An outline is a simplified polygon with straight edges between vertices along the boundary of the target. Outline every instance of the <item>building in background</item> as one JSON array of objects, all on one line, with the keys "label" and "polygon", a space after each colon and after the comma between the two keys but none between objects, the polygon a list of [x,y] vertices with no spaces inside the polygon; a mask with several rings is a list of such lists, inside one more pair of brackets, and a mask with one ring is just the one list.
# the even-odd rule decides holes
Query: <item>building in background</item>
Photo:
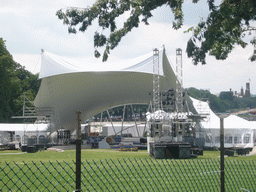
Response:
[{"label": "building in background", "polygon": [[250,97],[251,93],[250,95],[250,83],[248,83],[250,82],[246,83],[246,87],[244,97]]}]

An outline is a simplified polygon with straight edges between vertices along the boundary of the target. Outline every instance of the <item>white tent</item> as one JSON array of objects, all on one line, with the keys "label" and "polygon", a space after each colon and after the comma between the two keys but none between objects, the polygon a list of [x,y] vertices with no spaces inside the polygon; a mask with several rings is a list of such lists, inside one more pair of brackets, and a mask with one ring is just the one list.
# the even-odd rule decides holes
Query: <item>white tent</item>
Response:
[{"label": "white tent", "polygon": [[19,131],[27,131],[31,132],[40,131],[38,132],[42,131],[46,131],[48,127],[48,124],[24,124],[12,123],[14,124],[6,123],[0,123],[0,131],[14,131],[12,132]]},{"label": "white tent", "polygon": [[[139,58],[127,61],[123,61],[112,63],[98,61],[96,62],[85,61],[81,63],[49,53],[45,51],[42,53],[40,77],[42,79],[41,86],[34,102],[37,108],[48,107],[54,109],[54,118],[56,126],[67,129],[74,130],[76,126],[76,111],[82,111],[82,121],[92,117],[102,111],[115,106],[132,103],[149,103],[153,96],[148,93],[152,92],[153,70],[153,52]],[[166,90],[171,88],[175,88],[175,84],[176,78],[165,53],[165,49],[159,52],[159,64],[160,84],[161,90]]]},{"label": "white tent", "polygon": [[[235,115],[230,115],[224,119],[224,144],[225,148],[234,147],[254,148],[256,129],[256,121],[248,121]],[[200,130],[198,133],[198,137],[204,137],[206,142],[205,145],[208,147],[220,147],[220,118],[215,114],[211,110],[208,103],[191,98],[194,106],[199,114],[206,114],[206,118],[202,121],[199,122],[199,126]]]},{"label": "white tent", "polygon": [[[76,126],[76,111],[82,111],[82,122],[91,117],[109,108],[125,104],[134,103],[149,103],[152,99],[152,95],[148,94],[153,90],[153,52],[135,59],[127,61],[121,61],[112,63],[97,61],[89,61],[85,59],[82,63],[66,58],[61,57],[44,51],[42,54],[40,77],[42,80],[39,91],[34,102],[36,107],[41,108],[50,108],[54,110],[51,114],[51,119],[53,119],[57,129],[63,128],[65,129],[74,130]],[[251,123],[236,117],[231,117],[224,119],[225,137],[225,145],[229,147],[233,146],[250,147],[254,144],[253,133],[255,130],[255,123]],[[198,124],[202,132],[198,133],[198,137],[205,137],[207,146],[219,146],[219,138],[220,120],[218,116],[214,114],[207,103],[190,98],[197,113],[206,115],[206,118]],[[159,62],[160,90],[167,90],[171,88],[176,88],[176,77],[171,67],[163,48],[159,53]]]},{"label": "white tent", "polygon": [[12,141],[20,142],[24,143],[24,141],[30,138],[34,138],[38,140],[40,139],[38,138],[46,138],[47,136],[47,130],[49,125],[47,124],[16,124],[0,123],[0,145],[5,144],[7,144]]}]

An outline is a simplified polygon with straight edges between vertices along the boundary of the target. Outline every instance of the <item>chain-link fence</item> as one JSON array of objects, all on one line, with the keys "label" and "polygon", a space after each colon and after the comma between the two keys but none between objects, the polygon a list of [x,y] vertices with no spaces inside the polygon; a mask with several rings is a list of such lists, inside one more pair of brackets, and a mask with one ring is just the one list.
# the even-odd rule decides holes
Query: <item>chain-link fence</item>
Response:
[{"label": "chain-link fence", "polygon": [[[119,159],[115,160],[109,159],[107,160],[86,160],[82,162],[81,177],[81,187],[82,191],[212,191],[220,191],[220,160],[201,160],[197,159],[183,160],[168,160],[164,159],[160,160],[152,159]],[[75,162],[52,161],[54,162],[32,162],[10,163],[4,162],[0,163],[0,191],[75,191],[76,185]],[[225,160],[225,187],[226,191],[255,191],[256,187],[256,161],[230,160]]]}]

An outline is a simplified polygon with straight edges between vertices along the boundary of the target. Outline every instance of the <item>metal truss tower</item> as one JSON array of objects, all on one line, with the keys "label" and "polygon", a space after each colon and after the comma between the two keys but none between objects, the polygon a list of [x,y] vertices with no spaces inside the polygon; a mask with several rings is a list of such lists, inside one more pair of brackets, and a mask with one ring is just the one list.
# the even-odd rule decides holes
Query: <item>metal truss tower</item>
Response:
[{"label": "metal truss tower", "polygon": [[34,106],[33,102],[28,99],[24,94],[23,106],[22,111],[22,116],[14,116],[11,118],[16,119],[23,119],[23,122],[26,123],[43,124],[41,123],[47,124],[51,124],[51,117],[53,116],[54,112],[53,108],[49,107],[45,107],[37,108]]},{"label": "metal truss tower", "polygon": [[178,48],[177,50],[176,48],[176,112],[181,113],[179,112],[183,112],[183,80],[182,63],[182,49]]},{"label": "metal truss tower", "polygon": [[153,110],[154,112],[160,109],[160,90],[159,79],[160,81],[159,72],[159,53],[158,49],[154,49],[153,52]]}]

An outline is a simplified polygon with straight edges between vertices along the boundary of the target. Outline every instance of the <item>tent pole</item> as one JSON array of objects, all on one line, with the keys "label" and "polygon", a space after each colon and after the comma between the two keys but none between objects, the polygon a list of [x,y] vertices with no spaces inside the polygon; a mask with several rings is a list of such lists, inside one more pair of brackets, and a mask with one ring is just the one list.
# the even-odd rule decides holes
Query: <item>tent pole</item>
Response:
[{"label": "tent pole", "polygon": [[123,114],[122,121],[121,132],[121,136],[122,138],[123,125],[124,124],[125,112],[126,105],[124,103]]},{"label": "tent pole", "polygon": [[102,125],[102,120],[103,112],[101,111],[100,124],[100,126],[103,132]]},{"label": "tent pole", "polygon": [[137,135],[139,138],[139,133],[137,125],[136,118],[133,108],[132,104],[131,103],[132,114],[134,115],[135,125],[137,131]]},{"label": "tent pole", "polygon": [[107,108],[107,113],[111,123],[112,127],[114,131],[116,137],[116,132],[113,124],[112,119],[109,113],[108,109]]}]

